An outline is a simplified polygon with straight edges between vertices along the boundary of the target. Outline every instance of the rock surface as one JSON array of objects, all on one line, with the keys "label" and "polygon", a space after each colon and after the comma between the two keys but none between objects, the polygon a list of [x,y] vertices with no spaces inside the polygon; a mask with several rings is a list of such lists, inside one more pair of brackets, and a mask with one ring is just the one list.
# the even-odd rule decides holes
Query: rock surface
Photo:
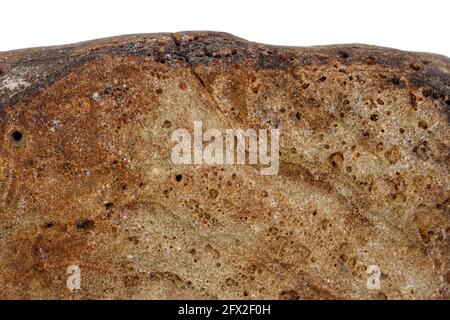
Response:
[{"label": "rock surface", "polygon": [[[255,44],[228,34],[207,32],[123,36],[58,47],[28,49],[0,53],[0,219],[0,299],[70,298],[243,299],[448,299],[450,275],[449,234],[450,61],[447,57],[362,45],[346,45],[300,48]],[[210,128],[281,128],[279,175],[263,177],[254,165],[173,165],[170,156],[172,131],[177,128],[192,128],[193,120],[201,120]],[[71,264],[81,267],[81,288],[71,291],[66,287],[67,269]],[[375,265],[381,272],[379,289],[368,288],[368,267]]]}]

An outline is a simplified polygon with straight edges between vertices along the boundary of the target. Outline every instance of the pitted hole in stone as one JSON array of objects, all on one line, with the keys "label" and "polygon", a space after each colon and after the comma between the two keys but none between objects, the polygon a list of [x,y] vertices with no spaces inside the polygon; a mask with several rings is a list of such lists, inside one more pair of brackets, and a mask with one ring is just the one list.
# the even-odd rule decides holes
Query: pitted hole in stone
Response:
[{"label": "pitted hole in stone", "polygon": [[23,136],[23,133],[17,130],[13,131],[11,135],[13,139],[13,140],[18,142],[22,140]]},{"label": "pitted hole in stone", "polygon": [[333,167],[336,168],[340,167],[344,159],[344,158],[341,152],[336,152],[331,155],[330,155],[329,159]]},{"label": "pitted hole in stone", "polygon": [[47,221],[49,222],[45,222],[43,226],[44,229],[49,229],[55,226],[55,223],[51,221]]},{"label": "pitted hole in stone", "polygon": [[414,70],[415,71],[420,71],[421,69],[421,67],[419,63],[417,62],[413,62],[410,64],[410,68]]},{"label": "pitted hole in stone", "polygon": [[112,209],[114,205],[112,202],[108,202],[104,204],[105,209],[108,210]]},{"label": "pitted hole in stone", "polygon": [[76,225],[78,229],[83,230],[87,230],[85,231],[92,229],[94,227],[95,223],[93,220],[89,219],[86,219],[78,221]]},{"label": "pitted hole in stone", "polygon": [[345,59],[349,58],[349,54],[347,52],[343,51],[342,51],[338,53],[340,54],[339,55],[344,59]]},{"label": "pitted hole in stone", "polygon": [[421,120],[420,122],[419,120],[418,126],[424,130],[428,129],[428,125],[425,121]]},{"label": "pitted hole in stone", "polygon": [[209,195],[212,200],[213,198],[213,200],[217,198],[219,193],[216,189],[210,189],[209,191]]},{"label": "pitted hole in stone", "polygon": [[398,85],[402,84],[402,81],[400,77],[398,76],[393,76],[391,80],[394,85]]}]

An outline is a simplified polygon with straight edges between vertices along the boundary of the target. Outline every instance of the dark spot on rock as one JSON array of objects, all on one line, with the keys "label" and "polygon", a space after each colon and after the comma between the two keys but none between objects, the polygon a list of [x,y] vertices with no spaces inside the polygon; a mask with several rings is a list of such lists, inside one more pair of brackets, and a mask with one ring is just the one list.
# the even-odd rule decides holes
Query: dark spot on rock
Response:
[{"label": "dark spot on rock", "polygon": [[419,121],[419,124],[418,124],[420,128],[424,129],[424,130],[428,129],[428,124],[424,121],[423,120]]},{"label": "dark spot on rock", "polygon": [[16,141],[20,141],[22,139],[23,135],[20,131],[14,130],[16,131],[13,131],[11,135],[14,140]]},{"label": "dark spot on rock", "polygon": [[171,126],[171,122],[169,120],[165,120],[163,123],[163,128],[170,128]]},{"label": "dark spot on rock", "polygon": [[329,159],[333,167],[337,168],[337,167],[341,166],[342,163],[344,158],[341,152],[336,152],[331,155],[330,155]]},{"label": "dark spot on rock", "polygon": [[393,76],[391,80],[391,82],[395,85],[402,85],[403,83],[403,82],[400,77],[396,76]]},{"label": "dark spot on rock", "polygon": [[49,229],[53,227],[54,227],[55,224],[53,222],[49,221],[50,222],[46,222],[43,226],[44,229]]},{"label": "dark spot on rock", "polygon": [[413,108],[413,109],[417,110],[417,99],[414,93],[411,92],[410,95],[410,103]]},{"label": "dark spot on rock", "polygon": [[413,62],[410,64],[410,68],[416,71],[420,71],[421,67],[419,63],[415,62]]},{"label": "dark spot on rock", "polygon": [[134,243],[135,245],[139,244],[139,239],[135,236],[130,236],[129,235],[128,240]]},{"label": "dark spot on rock", "polygon": [[115,205],[111,202],[108,202],[104,204],[105,209],[108,210],[112,209],[114,206]]},{"label": "dark spot on rock", "polygon": [[231,278],[227,278],[225,282],[227,286],[234,286],[234,287],[238,286],[238,282],[235,279]]},{"label": "dark spot on rock", "polygon": [[214,189],[210,189],[209,191],[209,195],[211,199],[215,199],[217,198],[219,193],[218,192],[218,191]]},{"label": "dark spot on rock", "polygon": [[284,290],[279,293],[279,299],[282,300],[298,300],[299,298],[299,297],[298,293],[294,290]]},{"label": "dark spot on rock", "polygon": [[378,119],[378,115],[376,114],[372,114],[370,117],[371,120],[373,121],[377,121]]},{"label": "dark spot on rock", "polygon": [[399,146],[398,145],[394,145],[394,146],[385,152],[385,156],[388,161],[392,164],[394,164],[398,162],[401,157],[401,151]]},{"label": "dark spot on rock", "polygon": [[383,292],[379,292],[376,296],[376,299],[379,300],[387,300],[388,298]]},{"label": "dark spot on rock", "polygon": [[404,203],[406,201],[406,197],[403,193],[399,192],[395,193],[394,193],[390,195],[390,199],[395,202],[400,203]]},{"label": "dark spot on rock", "polygon": [[363,59],[363,61],[369,65],[375,65],[377,61],[376,61],[375,57],[371,56],[369,56]]},{"label": "dark spot on rock", "polygon": [[159,87],[156,91],[157,94],[162,94],[163,92],[164,91],[160,88]]},{"label": "dark spot on rock", "polygon": [[424,88],[422,91],[422,95],[427,98],[431,96],[432,94],[432,90],[429,88]]},{"label": "dark spot on rock", "polygon": [[175,178],[177,182],[180,182],[182,180],[182,176],[183,175],[179,174],[178,175],[177,174]]},{"label": "dark spot on rock", "polygon": [[448,271],[445,276],[445,278],[448,284],[449,283],[450,285],[450,271]]},{"label": "dark spot on rock", "polygon": [[340,51],[339,54],[341,58],[345,59],[349,58],[349,54],[348,53],[344,51]]},{"label": "dark spot on rock", "polygon": [[89,230],[93,228],[95,224],[95,222],[93,220],[89,219],[85,219],[77,222],[77,228],[83,230]]},{"label": "dark spot on rock", "polygon": [[266,52],[264,51],[259,54],[257,61],[258,66],[264,69],[279,69],[283,70],[287,68],[289,65],[286,58],[279,52],[277,51]]},{"label": "dark spot on rock", "polygon": [[384,105],[384,101],[382,99],[378,98],[377,101],[378,104],[380,105]]},{"label": "dark spot on rock", "polygon": [[324,76],[323,76],[319,78],[318,81],[319,83],[324,82],[327,78]]}]

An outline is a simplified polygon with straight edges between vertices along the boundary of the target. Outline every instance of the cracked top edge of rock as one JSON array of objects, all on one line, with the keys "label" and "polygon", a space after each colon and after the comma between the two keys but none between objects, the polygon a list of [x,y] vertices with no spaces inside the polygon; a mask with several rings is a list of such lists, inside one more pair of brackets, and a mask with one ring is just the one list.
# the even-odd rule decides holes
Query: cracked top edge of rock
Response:
[{"label": "cracked top edge of rock", "polygon": [[115,55],[144,57],[169,66],[184,66],[197,67],[202,66],[219,69],[229,66],[246,67],[268,70],[284,70],[293,73],[297,68],[325,65],[332,65],[336,63],[365,66],[377,66],[383,69],[397,71],[397,75],[389,79],[393,85],[408,85],[424,91],[426,96],[442,100],[444,110],[450,115],[448,98],[450,94],[450,58],[441,55],[426,53],[410,52],[370,45],[356,44],[297,47],[276,46],[256,43],[222,32],[192,32],[162,33],[127,35],[88,41],[67,45],[24,49],[0,53],[0,108],[14,105],[19,100],[34,95],[41,89],[67,74],[73,69],[105,55]]}]

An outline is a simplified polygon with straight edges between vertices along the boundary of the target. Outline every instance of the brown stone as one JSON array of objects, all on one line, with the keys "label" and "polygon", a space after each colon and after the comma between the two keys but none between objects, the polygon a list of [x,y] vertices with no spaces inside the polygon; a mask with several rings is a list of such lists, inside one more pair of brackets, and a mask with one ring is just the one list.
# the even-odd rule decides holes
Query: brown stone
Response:
[{"label": "brown stone", "polygon": [[[72,298],[239,299],[400,299],[449,299],[449,148],[450,62],[447,57],[362,45],[343,45],[303,48],[272,46],[253,43],[224,33],[190,32],[123,36],[58,47],[28,49],[0,53],[0,128],[3,139],[0,148],[0,299]],[[194,120],[200,120],[209,128],[280,128],[280,174],[263,177],[256,165],[177,165],[171,162],[171,132],[177,128],[191,129]],[[67,267],[80,266],[82,288],[71,291],[66,287]],[[366,269],[373,264],[381,270],[381,289],[368,289]]]}]

